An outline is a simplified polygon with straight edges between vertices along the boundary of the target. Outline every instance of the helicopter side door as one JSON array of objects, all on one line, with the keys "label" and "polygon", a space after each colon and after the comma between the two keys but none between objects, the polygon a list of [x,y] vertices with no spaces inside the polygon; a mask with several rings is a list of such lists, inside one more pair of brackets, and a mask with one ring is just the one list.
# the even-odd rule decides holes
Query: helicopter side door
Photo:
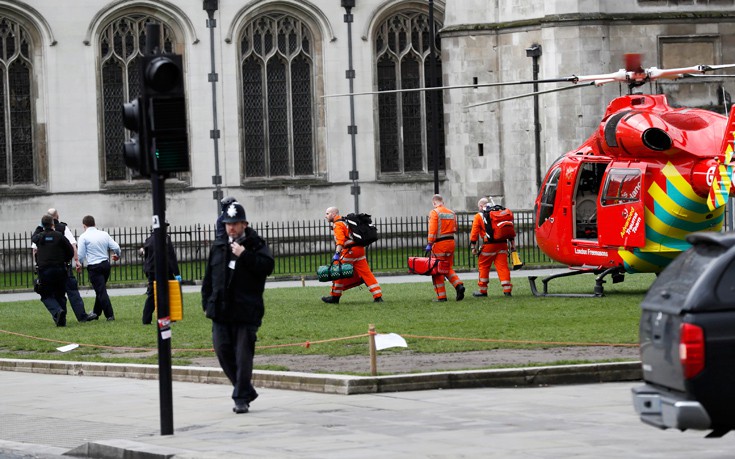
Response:
[{"label": "helicopter side door", "polygon": [[600,245],[632,248],[644,246],[646,241],[644,220],[645,214],[643,195],[646,185],[646,164],[622,162],[613,162],[610,166],[604,179],[604,184],[599,198],[598,221],[599,241]]}]

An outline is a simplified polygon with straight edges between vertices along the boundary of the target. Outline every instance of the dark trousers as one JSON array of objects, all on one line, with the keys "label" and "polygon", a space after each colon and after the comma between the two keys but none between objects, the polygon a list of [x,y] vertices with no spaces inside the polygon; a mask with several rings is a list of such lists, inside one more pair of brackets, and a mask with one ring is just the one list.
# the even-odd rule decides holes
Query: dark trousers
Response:
[{"label": "dark trousers", "polygon": [[[70,268],[67,268],[67,278],[65,284],[65,292],[77,320],[81,322],[86,321],[87,314],[86,312],[84,303],[78,289],[78,283],[76,278]],[[66,311],[66,306],[64,303],[64,308]]]},{"label": "dark trousers", "polygon": [[66,309],[65,285],[66,271],[64,265],[54,266],[40,267],[38,272],[40,283],[40,292],[42,302],[52,316],[56,317],[59,312]]},{"label": "dark trousers", "polygon": [[146,298],[143,310],[142,321],[143,324],[151,324],[153,319],[153,314],[155,310],[154,285],[153,283],[155,279],[154,274],[147,274],[148,281],[148,285],[146,293]]},{"label": "dark trousers", "polygon": [[109,261],[105,261],[94,265],[89,265],[87,268],[89,279],[95,291],[96,296],[94,306],[92,311],[100,317],[104,311],[104,316],[107,318],[114,317],[114,314],[110,299],[106,289],[106,283],[109,278],[111,269]]},{"label": "dark trousers", "polygon": [[241,325],[228,325],[212,321],[212,327],[213,345],[220,364],[224,372],[234,386],[232,397],[236,403],[249,403],[256,398],[258,394],[252,384],[253,361],[255,350],[255,344],[257,340],[257,327]]}]

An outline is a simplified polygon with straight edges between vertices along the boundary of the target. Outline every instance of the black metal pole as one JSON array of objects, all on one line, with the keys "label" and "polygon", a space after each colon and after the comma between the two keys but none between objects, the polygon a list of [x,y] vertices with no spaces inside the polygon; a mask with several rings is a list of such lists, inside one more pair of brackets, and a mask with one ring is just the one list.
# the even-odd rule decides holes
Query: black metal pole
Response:
[{"label": "black metal pole", "polygon": [[[431,142],[430,141],[434,170],[434,193],[439,194],[439,136],[438,95],[438,90],[429,91],[428,98],[429,96],[431,118],[430,122]],[[429,74],[429,81],[426,87],[436,87],[436,35],[434,17],[434,4],[433,0],[429,0],[429,9],[428,16],[430,35]]]},{"label": "black metal pole", "polygon": [[346,77],[349,81],[350,103],[350,124],[347,128],[351,138],[352,169],[349,175],[350,180],[352,180],[351,193],[354,197],[354,212],[359,212],[359,201],[360,187],[358,182],[359,176],[356,161],[356,143],[357,127],[355,123],[354,83],[355,73],[353,66],[352,21],[353,23],[353,16],[351,10],[355,5],[355,0],[341,0],[341,4],[345,9],[344,21],[347,25],[348,49],[348,69],[346,72]]},{"label": "black metal pole", "polygon": [[[535,152],[536,179],[537,191],[540,190],[542,178],[541,173],[541,127],[540,123],[539,94],[538,96],[539,87],[538,83],[534,81],[533,86],[534,97],[533,95],[534,111],[534,130]],[[542,49],[540,44],[535,44],[526,49],[527,57],[532,57],[532,62],[533,81],[538,80],[539,72],[539,59],[542,54]]]},{"label": "black metal pole", "polygon": [[[172,380],[171,357],[171,334],[169,313],[168,266],[166,241],[165,192],[165,177],[157,173],[151,173],[153,216],[155,277],[157,288],[156,296],[157,304],[157,320],[159,380],[160,415],[161,435],[173,435]],[[160,53],[160,26],[156,24],[147,24],[146,29],[146,41],[145,54],[150,55]],[[151,145],[152,151],[148,152],[151,156],[155,154],[155,139]]]},{"label": "black metal pole", "polygon": [[222,178],[220,174],[218,146],[218,140],[220,137],[220,132],[218,128],[217,107],[217,96],[216,85],[218,81],[218,74],[216,73],[215,50],[215,39],[214,30],[216,26],[216,19],[214,19],[214,14],[218,9],[218,0],[203,0],[203,9],[207,12],[208,16],[206,24],[210,31],[210,49],[211,71],[207,78],[211,84],[212,94],[212,104],[213,128],[210,132],[210,136],[213,140],[215,169],[215,174],[212,178],[212,182],[215,187],[213,194],[213,198],[216,203],[216,212],[218,216],[220,212],[220,202],[223,197],[223,191],[221,190]]}]

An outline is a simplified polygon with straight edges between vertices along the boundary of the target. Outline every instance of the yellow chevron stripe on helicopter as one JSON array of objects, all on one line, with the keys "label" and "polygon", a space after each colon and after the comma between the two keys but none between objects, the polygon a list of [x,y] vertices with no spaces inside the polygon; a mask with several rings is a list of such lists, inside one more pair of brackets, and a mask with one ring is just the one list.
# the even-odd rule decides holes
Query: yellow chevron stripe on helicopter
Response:
[{"label": "yellow chevron stripe on helicopter", "polygon": [[668,162],[663,168],[662,171],[668,182],[672,185],[684,196],[692,201],[703,202],[703,198],[694,192],[690,182],[684,178],[672,163]]},{"label": "yellow chevron stripe on helicopter", "polygon": [[733,168],[731,164],[733,156],[733,142],[735,139],[735,105],[731,108],[726,127],[726,130],[720,152],[716,159],[718,162],[707,199],[708,209],[713,210],[724,206],[729,197],[732,181]]}]

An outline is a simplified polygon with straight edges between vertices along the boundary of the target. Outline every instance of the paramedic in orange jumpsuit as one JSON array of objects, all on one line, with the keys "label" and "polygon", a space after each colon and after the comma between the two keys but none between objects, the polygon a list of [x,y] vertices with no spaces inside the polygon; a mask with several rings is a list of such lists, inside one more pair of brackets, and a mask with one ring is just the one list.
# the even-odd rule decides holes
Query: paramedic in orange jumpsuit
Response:
[{"label": "paramedic in orange jumpsuit", "polygon": [[[487,198],[481,198],[478,202],[478,206],[479,212],[475,215],[471,229],[470,242],[472,254],[479,257],[478,261],[479,275],[478,281],[479,291],[472,292],[474,297],[487,297],[489,278],[489,272],[493,262],[505,296],[511,296],[512,287],[508,262],[508,245],[507,241],[491,241],[487,238],[483,216],[483,210],[490,204]],[[477,245],[480,239],[483,243],[479,252]]]},{"label": "paramedic in orange jumpsuit", "polygon": [[432,256],[449,263],[449,273],[432,275],[433,286],[437,296],[434,301],[443,302],[448,300],[445,287],[445,277],[456,290],[456,301],[460,301],[464,298],[465,288],[459,277],[453,269],[453,262],[455,246],[454,238],[458,227],[455,213],[444,206],[444,201],[441,195],[437,194],[432,197],[433,208],[429,213],[429,229],[428,233],[426,251],[431,251]]},{"label": "paramedic in orange jumpsuit", "polygon": [[365,253],[365,248],[354,244],[350,236],[350,232],[347,224],[339,214],[339,210],[335,207],[328,207],[326,211],[326,220],[332,224],[336,249],[333,261],[340,260],[344,263],[353,264],[354,273],[352,277],[333,281],[330,295],[321,298],[324,303],[338,304],[341,296],[346,290],[359,286],[364,282],[373,296],[373,302],[378,303],[383,302],[381,287],[370,269]]}]

